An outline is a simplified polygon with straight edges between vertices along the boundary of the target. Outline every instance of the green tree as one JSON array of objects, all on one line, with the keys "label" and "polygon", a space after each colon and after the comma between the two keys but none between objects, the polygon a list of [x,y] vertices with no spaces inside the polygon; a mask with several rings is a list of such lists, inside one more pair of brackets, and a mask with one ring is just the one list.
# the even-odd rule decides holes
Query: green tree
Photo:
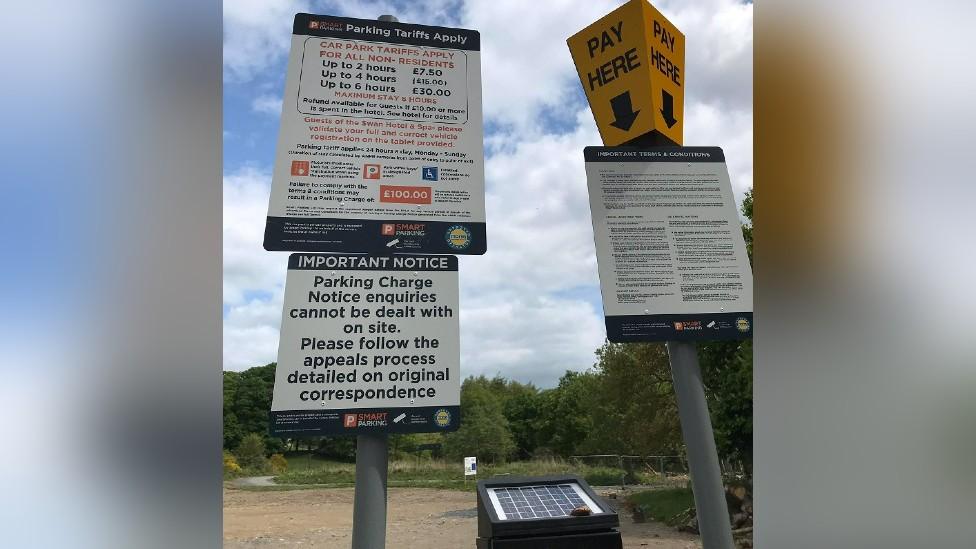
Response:
[{"label": "green tree", "polygon": [[544,400],[539,391],[533,385],[523,385],[524,390],[512,394],[503,404],[503,412],[508,422],[516,448],[516,456],[520,459],[529,459],[541,444],[539,430],[543,415]]},{"label": "green tree", "polygon": [[[225,445],[232,447],[235,441],[242,440],[243,433],[260,433],[268,450],[274,452],[284,451],[283,440],[269,436],[269,414],[272,398],[276,363],[271,363],[263,366],[254,367],[238,373],[226,372],[224,377],[225,419],[225,429],[230,428],[230,433],[225,432]],[[232,401],[228,410],[228,400]]]},{"label": "green tree", "polygon": [[240,372],[225,371],[223,374],[223,445],[224,449],[228,449],[235,448],[241,441],[244,435],[244,431],[241,427],[234,409],[235,399],[240,380]]},{"label": "green tree", "polygon": [[699,349],[699,353],[716,443],[719,454],[726,458],[739,461],[743,464],[747,471],[751,473],[752,451],[752,381],[752,340],[747,340],[742,342],[715,342],[704,345]]},{"label": "green tree", "polygon": [[483,377],[465,379],[461,389],[461,426],[458,431],[446,434],[444,438],[444,455],[455,460],[465,456],[475,456],[486,462],[504,462],[514,453],[515,446],[509,426],[502,410],[502,402],[492,393],[490,381]]},{"label": "green tree", "polygon": [[[564,457],[573,456],[594,427],[590,409],[593,403],[601,398],[597,389],[599,380],[592,372],[579,372],[567,371],[560,379],[556,388],[543,391],[541,397],[542,416],[538,428],[540,445],[549,449],[554,453]],[[602,423],[597,426],[602,429]]]},{"label": "green tree", "polygon": [[591,408],[594,425],[601,426],[591,431],[583,447],[586,453],[619,453],[645,455],[675,453],[681,446],[680,426],[673,390],[668,356],[663,343],[608,343],[597,350],[598,361],[594,369],[599,383],[595,391],[600,395]]},{"label": "green tree", "polygon": [[355,459],[356,437],[344,436],[346,437],[323,437],[317,441],[316,454],[326,457],[346,461],[350,461]]}]

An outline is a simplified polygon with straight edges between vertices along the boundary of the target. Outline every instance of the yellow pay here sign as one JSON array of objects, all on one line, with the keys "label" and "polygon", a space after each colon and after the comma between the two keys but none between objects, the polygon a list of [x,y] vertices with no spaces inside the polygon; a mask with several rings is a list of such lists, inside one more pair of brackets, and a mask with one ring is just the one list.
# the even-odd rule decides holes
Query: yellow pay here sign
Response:
[{"label": "yellow pay here sign", "polygon": [[679,145],[683,143],[683,128],[685,45],[685,36],[655,8],[645,0],[631,0],[569,38],[567,42],[590,106],[605,145],[612,146],[621,144],[652,131],[657,131]]}]

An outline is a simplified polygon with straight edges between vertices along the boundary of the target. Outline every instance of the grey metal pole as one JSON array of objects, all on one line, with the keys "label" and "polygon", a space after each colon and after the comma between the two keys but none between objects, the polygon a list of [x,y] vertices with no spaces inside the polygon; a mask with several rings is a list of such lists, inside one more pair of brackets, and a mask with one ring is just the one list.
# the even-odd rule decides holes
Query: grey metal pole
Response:
[{"label": "grey metal pole", "polygon": [[385,549],[387,500],[388,446],[388,434],[358,434],[357,442],[352,542],[352,549]]},{"label": "grey metal pole", "polygon": [[[352,549],[385,549],[387,500],[388,460],[388,435],[385,433],[357,435],[357,441],[352,541]],[[380,15],[378,21],[398,22],[397,17],[390,15]]]},{"label": "grey metal pole", "polygon": [[683,436],[687,449],[689,467],[697,513],[699,529],[704,549],[733,549],[733,540],[717,453],[695,343],[670,341],[667,344]]}]

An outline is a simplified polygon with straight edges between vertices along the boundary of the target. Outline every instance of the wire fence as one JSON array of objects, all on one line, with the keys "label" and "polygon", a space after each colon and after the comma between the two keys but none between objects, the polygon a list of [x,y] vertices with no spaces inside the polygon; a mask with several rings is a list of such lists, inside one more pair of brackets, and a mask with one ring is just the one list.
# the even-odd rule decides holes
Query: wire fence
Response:
[{"label": "wire fence", "polygon": [[[573,462],[591,467],[603,467],[619,471],[619,484],[623,489],[630,485],[651,485],[684,486],[690,480],[687,461],[684,456],[672,455],[644,455],[597,454],[599,455],[575,455],[569,458]],[[722,459],[720,465],[724,479],[742,478],[746,472],[742,464]]]}]

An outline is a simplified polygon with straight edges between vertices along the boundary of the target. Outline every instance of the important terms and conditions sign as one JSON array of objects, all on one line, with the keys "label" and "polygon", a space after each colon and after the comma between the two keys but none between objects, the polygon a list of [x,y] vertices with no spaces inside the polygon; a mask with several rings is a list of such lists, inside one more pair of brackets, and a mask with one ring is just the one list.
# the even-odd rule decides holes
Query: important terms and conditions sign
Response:
[{"label": "important terms and conditions sign", "polygon": [[271,416],[271,435],[293,437],[379,432],[394,433],[456,431],[460,422],[460,391],[457,257],[400,255],[388,256],[293,254],[289,257]]},{"label": "important terms and conditions sign", "polygon": [[460,254],[485,254],[486,246],[483,134],[479,32],[470,30],[297,13],[294,23],[263,247],[273,251]]},{"label": "important terms and conditions sign", "polygon": [[719,147],[586,147],[584,151],[590,204],[608,339],[613,342],[743,339],[752,336],[752,275],[723,152]]}]

